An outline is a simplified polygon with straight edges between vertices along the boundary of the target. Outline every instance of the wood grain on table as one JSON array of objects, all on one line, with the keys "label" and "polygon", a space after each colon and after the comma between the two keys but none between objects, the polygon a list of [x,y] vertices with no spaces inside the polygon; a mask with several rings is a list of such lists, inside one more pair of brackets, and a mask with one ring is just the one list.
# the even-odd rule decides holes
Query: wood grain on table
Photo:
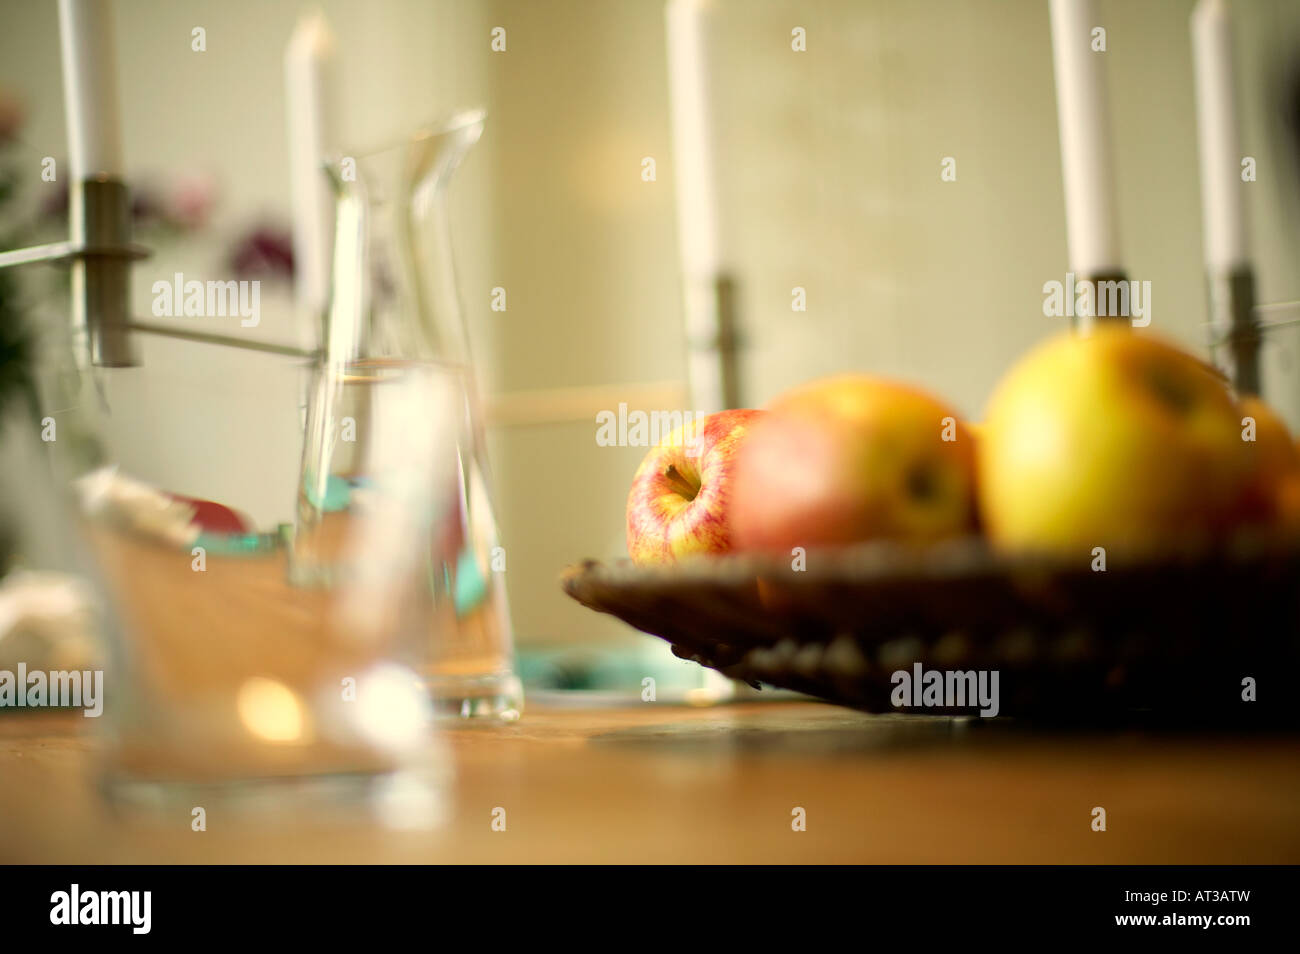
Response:
[{"label": "wood grain on table", "polygon": [[[432,833],[390,832],[357,820],[325,825],[304,823],[291,817],[251,822],[209,809],[206,832],[191,832],[189,810],[146,823],[115,817],[96,794],[94,721],[72,713],[9,711],[0,714],[0,861],[48,863],[249,862],[548,862],[1233,863],[1300,862],[1300,739],[1293,735],[1182,734],[1123,731],[1063,734],[923,717],[871,716],[812,702],[750,702],[701,710],[648,704],[622,709],[529,709],[518,725],[457,726],[443,733],[454,770],[446,822]],[[1107,809],[1107,832],[1091,830],[1093,806]],[[793,808],[806,811],[807,831],[791,830]],[[492,831],[493,809],[506,809],[506,831]]]}]

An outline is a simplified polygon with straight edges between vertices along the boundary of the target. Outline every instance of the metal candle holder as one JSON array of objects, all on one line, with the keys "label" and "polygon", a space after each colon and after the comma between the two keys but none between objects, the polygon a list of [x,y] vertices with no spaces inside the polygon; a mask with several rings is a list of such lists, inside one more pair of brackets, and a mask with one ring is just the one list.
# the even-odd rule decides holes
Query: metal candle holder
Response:
[{"label": "metal candle holder", "polygon": [[189,331],[132,319],[130,304],[130,268],[133,261],[150,256],[149,250],[131,242],[129,190],[122,180],[107,176],[96,176],[78,183],[70,192],[70,240],[0,253],[0,268],[39,263],[70,263],[72,280],[71,325],[74,354],[79,363],[102,367],[133,367],[140,364],[132,346],[132,331],[216,345],[304,358],[314,357],[315,352],[301,348],[246,340],[225,335]]},{"label": "metal candle holder", "polygon": [[1211,353],[1215,363],[1229,378],[1239,393],[1258,395],[1261,389],[1259,357],[1262,340],[1262,326],[1256,313],[1253,271],[1247,265],[1231,269],[1211,270],[1206,274],[1209,297],[1209,325]]},{"label": "metal candle holder", "polygon": [[1119,322],[1128,322],[1131,316],[1124,314],[1096,314],[1097,306],[1100,302],[1100,284],[1110,282],[1123,283],[1127,281],[1125,274],[1120,271],[1089,274],[1075,279],[1076,296],[1078,287],[1085,285],[1091,286],[1093,292],[1092,299],[1094,305],[1093,314],[1080,314],[1076,307],[1071,326],[1077,333],[1085,334],[1101,323],[1114,321]]},{"label": "metal candle holder", "polygon": [[95,365],[106,367],[129,367],[137,364],[130,342],[130,262],[148,256],[148,250],[130,243],[130,211],[128,191],[123,181],[102,175],[79,182],[70,192],[70,240],[0,254],[0,268],[25,264],[70,262],[72,269],[72,300],[71,319],[75,354]]}]

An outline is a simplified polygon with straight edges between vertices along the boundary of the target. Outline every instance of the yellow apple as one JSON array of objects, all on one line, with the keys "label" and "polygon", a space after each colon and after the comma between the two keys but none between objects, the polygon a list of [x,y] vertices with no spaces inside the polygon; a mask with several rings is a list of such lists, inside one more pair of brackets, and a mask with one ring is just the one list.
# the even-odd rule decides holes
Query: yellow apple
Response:
[{"label": "yellow apple", "polygon": [[982,522],[991,541],[1001,549],[1048,552],[1089,561],[1094,547],[1136,556],[1204,544],[1226,531],[1240,515],[1250,482],[1250,462],[1242,451],[1241,415],[1222,377],[1212,368],[1173,345],[1126,327],[1108,326],[1082,337],[1066,334],[1043,343],[1018,362],[1000,382],[990,400],[979,447],[979,493]]},{"label": "yellow apple", "polygon": [[778,397],[770,406],[768,416],[754,426],[738,456],[731,506],[732,532],[736,548],[780,551],[877,539],[923,543],[972,532],[974,511],[974,450],[972,440],[952,409],[923,391],[901,383],[864,375],[843,375],[809,383]]}]

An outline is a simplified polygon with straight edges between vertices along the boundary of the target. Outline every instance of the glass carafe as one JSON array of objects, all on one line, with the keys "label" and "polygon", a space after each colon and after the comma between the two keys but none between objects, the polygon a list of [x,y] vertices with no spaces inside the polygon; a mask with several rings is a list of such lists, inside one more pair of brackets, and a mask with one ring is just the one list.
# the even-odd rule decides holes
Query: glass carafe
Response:
[{"label": "glass carafe", "polygon": [[[368,611],[377,614],[399,612],[423,637],[420,671],[439,716],[514,720],[520,713],[523,692],[513,670],[511,634],[503,576],[504,558],[497,536],[479,402],[453,261],[447,199],[448,179],[483,130],[482,112],[460,113],[383,149],[342,157],[328,169],[336,201],[335,244],[323,350],[310,391],[290,574],[300,588],[346,585],[339,575],[356,565],[345,558],[356,520],[397,499],[424,521],[425,533],[411,543],[426,585],[399,610],[382,593],[390,569],[375,564],[361,567],[380,593]],[[418,472],[448,476],[445,488],[403,486],[387,468],[391,442],[425,445],[430,458]],[[428,396],[428,413],[402,419],[409,407],[393,396],[413,392]]]}]

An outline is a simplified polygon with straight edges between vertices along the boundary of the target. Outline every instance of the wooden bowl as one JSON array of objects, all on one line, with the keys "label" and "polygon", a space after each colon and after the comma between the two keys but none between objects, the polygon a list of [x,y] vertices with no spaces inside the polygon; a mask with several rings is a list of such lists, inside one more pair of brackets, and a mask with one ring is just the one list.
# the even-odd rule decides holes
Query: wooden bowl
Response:
[{"label": "wooden bowl", "polygon": [[[736,554],[652,569],[590,561],[566,569],[561,584],[573,599],[668,641],[678,655],[755,685],[766,683],[868,711],[974,715],[972,707],[905,708],[894,705],[895,672],[925,670],[999,672],[999,714],[1082,723],[1141,710],[1204,723],[1289,719],[1300,657],[1300,553],[1244,540],[1222,551],[1181,554],[1156,562],[1123,564],[1113,558],[1105,571],[1093,571],[1088,555],[1076,564],[1041,558],[1010,558],[992,553],[979,540],[966,540],[922,550],[884,543],[807,553],[805,570],[786,559]],[[1245,700],[1247,680],[1254,680],[1255,701]]]}]

